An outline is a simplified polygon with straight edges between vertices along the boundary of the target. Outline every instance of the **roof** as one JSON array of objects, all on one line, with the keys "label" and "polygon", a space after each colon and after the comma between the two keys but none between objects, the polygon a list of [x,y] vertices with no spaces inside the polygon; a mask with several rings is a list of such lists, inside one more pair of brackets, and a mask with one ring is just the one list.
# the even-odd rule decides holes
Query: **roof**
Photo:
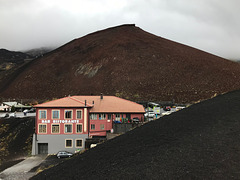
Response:
[{"label": "roof", "polygon": [[113,96],[103,96],[103,99],[101,99],[101,96],[70,96],[72,97],[67,97],[63,98],[37,105],[34,107],[85,107],[85,99],[86,101],[86,107],[91,107],[90,112],[94,112],[117,113],[123,113],[121,112],[128,113],[132,112],[139,113],[144,113],[145,111],[143,106],[134,102],[120,98]]},{"label": "roof", "polygon": [[23,105],[15,101],[11,102],[4,102],[2,103],[8,106],[13,106],[20,105],[24,106]]},{"label": "roof", "polygon": [[87,103],[86,102],[86,106],[85,105],[85,100],[82,101],[70,96],[66,97],[63,98],[50,101],[40,104],[33,106],[35,107],[88,107],[92,107],[92,105],[90,105]]},{"label": "roof", "polygon": [[3,102],[3,104],[7,106],[12,107],[14,106],[16,108],[30,108],[33,106],[27,106],[17,102]]}]

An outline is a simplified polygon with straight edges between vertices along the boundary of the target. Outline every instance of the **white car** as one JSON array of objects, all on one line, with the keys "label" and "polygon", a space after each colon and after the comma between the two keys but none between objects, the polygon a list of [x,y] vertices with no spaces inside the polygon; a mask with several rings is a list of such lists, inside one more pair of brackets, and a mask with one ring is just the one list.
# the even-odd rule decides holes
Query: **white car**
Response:
[{"label": "white car", "polygon": [[155,116],[155,115],[154,111],[145,111],[147,112],[143,115],[147,118],[154,118]]},{"label": "white car", "polygon": [[29,109],[26,109],[22,112],[27,113],[34,113],[35,111],[35,109],[33,108]]},{"label": "white car", "polygon": [[162,115],[162,116],[167,115],[169,115],[173,112],[169,111],[165,111],[167,112],[163,112]]}]

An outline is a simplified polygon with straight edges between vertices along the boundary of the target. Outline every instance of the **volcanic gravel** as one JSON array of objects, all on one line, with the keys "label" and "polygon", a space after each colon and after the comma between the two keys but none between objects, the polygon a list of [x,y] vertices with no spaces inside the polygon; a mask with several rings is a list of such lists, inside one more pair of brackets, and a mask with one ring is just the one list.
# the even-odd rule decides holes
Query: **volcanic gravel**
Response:
[{"label": "volcanic gravel", "polygon": [[22,118],[16,118],[10,117],[12,118],[0,118],[0,167],[0,171],[1,171],[17,163],[22,160],[31,153],[32,137],[33,132],[34,134],[34,128],[35,118],[30,117]]},{"label": "volcanic gravel", "polygon": [[194,105],[180,111],[148,123],[125,134],[108,141],[73,158],[57,166],[42,172],[31,179],[130,179],[240,179],[240,168],[239,164],[240,160],[240,91],[234,91]]},{"label": "volcanic gravel", "polygon": [[235,90],[240,88],[240,64],[219,57],[202,51],[149,33],[133,25],[123,25],[96,32],[74,40],[55,50],[43,56],[28,63],[9,76],[6,76],[5,81],[0,84],[0,96],[6,98],[36,99],[40,100],[58,98],[68,95],[98,95],[102,93],[105,95],[114,95],[135,101],[170,101],[174,100],[179,103],[191,103],[199,100],[208,99],[215,95]]}]

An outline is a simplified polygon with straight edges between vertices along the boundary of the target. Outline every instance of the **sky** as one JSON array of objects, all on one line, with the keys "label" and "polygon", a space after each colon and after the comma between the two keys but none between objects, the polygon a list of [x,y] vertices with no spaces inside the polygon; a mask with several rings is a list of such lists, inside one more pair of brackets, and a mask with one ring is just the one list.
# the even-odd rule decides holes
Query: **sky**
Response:
[{"label": "sky", "polygon": [[0,48],[16,51],[21,51],[43,47],[58,47],[63,45],[74,39],[79,38],[93,32],[123,24],[133,24],[150,33],[187,45],[191,46],[216,55],[229,59],[236,60],[240,60],[240,15],[239,10],[240,4],[240,0],[119,0],[24,0],[0,0]]}]

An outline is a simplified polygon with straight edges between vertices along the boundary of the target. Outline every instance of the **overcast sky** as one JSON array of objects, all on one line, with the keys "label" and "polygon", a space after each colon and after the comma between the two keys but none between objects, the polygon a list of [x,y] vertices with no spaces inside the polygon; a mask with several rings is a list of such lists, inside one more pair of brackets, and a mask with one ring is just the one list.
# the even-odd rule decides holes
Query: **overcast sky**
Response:
[{"label": "overcast sky", "polygon": [[50,46],[58,47],[74,39],[99,30],[118,25],[132,23],[144,30],[159,36],[185,44],[217,55],[229,59],[240,59],[240,15],[239,10],[240,4],[240,0],[0,0],[0,48],[12,50],[23,50],[41,47]]}]

